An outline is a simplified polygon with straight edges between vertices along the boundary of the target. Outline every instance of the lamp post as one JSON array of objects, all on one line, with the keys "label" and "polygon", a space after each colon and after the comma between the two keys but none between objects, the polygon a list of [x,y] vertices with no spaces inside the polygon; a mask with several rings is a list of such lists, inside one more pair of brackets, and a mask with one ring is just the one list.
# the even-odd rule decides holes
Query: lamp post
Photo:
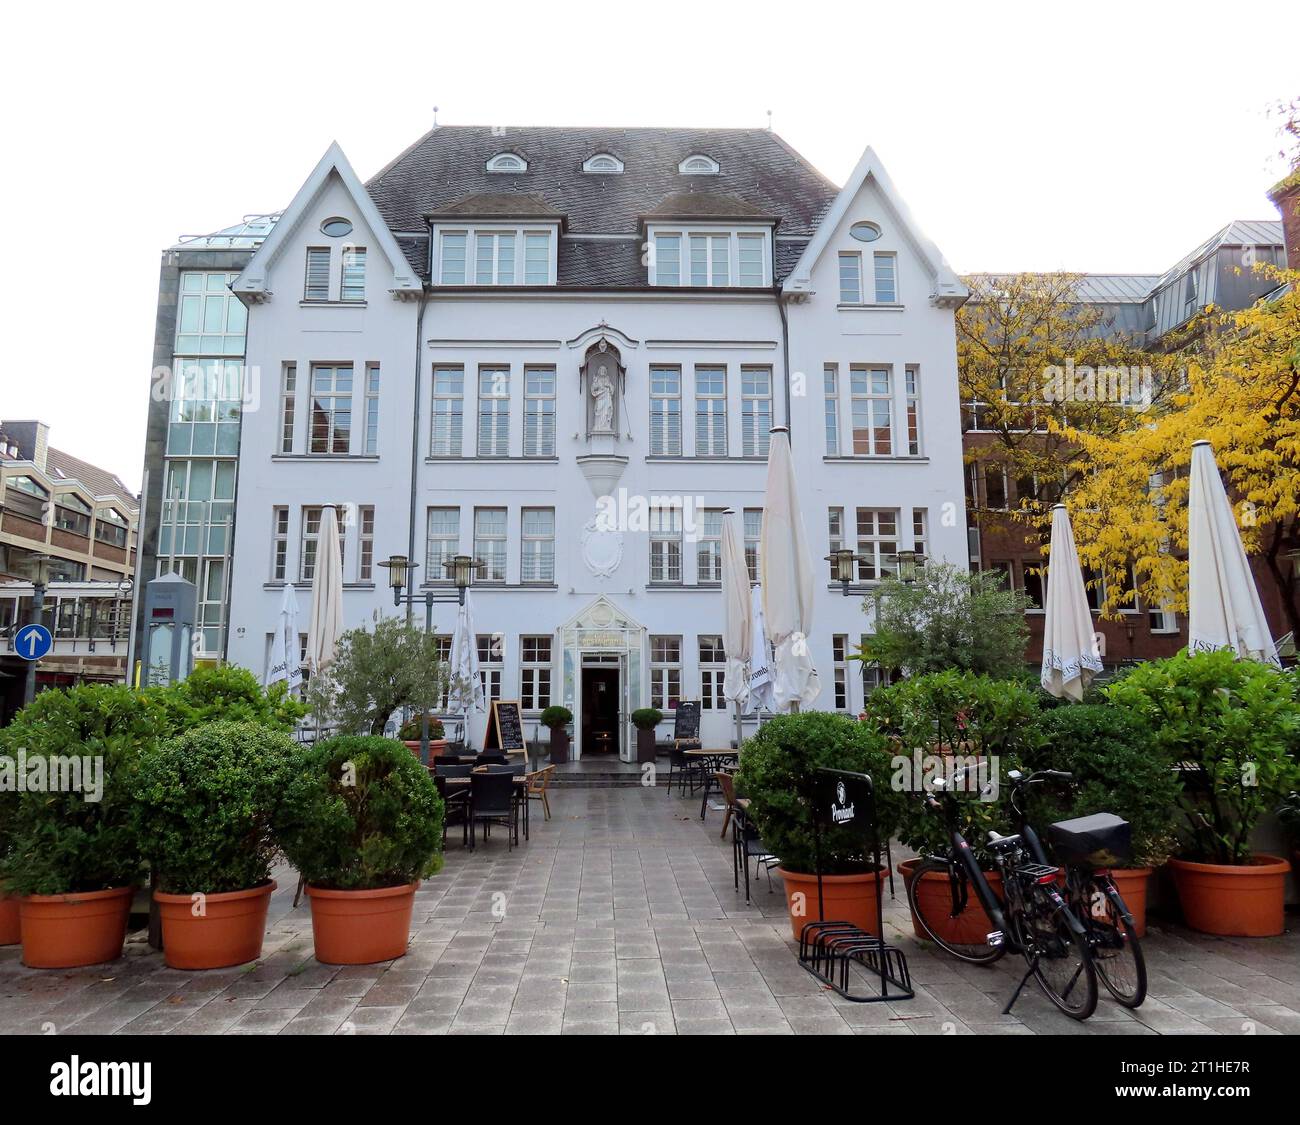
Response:
[{"label": "lamp post", "polygon": [[[33,560],[35,567],[33,578],[32,613],[28,624],[41,624],[42,620],[48,573],[48,564],[55,560],[49,555],[38,555]],[[24,706],[33,702],[35,694],[37,661],[31,660],[27,664],[24,694]]]},{"label": "lamp post", "polygon": [[[418,604],[422,601],[426,608],[425,633],[432,632],[433,607],[435,603],[456,603],[463,607],[467,590],[471,583],[476,564],[473,558],[460,554],[444,561],[443,566],[456,591],[436,591],[430,585],[421,592],[413,588],[403,592],[409,586],[413,586],[413,572],[420,564],[411,562],[406,555],[395,554],[378,564],[387,570],[395,606]],[[429,759],[429,715],[427,706],[422,708],[421,741],[421,761],[427,767]]]}]

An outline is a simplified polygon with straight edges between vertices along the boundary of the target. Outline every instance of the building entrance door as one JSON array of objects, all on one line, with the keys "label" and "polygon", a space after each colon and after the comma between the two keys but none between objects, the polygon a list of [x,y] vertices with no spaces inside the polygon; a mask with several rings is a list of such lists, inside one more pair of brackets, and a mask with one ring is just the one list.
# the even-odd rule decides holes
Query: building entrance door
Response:
[{"label": "building entrance door", "polygon": [[584,756],[617,756],[621,748],[622,720],[622,690],[619,664],[615,663],[598,666],[583,665],[581,684],[581,736]]}]

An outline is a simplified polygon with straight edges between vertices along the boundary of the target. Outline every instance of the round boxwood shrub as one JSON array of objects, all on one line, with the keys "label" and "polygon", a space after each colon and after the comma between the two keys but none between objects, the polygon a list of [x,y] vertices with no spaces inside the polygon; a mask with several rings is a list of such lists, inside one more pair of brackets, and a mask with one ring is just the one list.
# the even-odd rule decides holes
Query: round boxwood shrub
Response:
[{"label": "round boxwood shrub", "polygon": [[375,889],[406,884],[436,873],[441,868],[444,809],[432,777],[401,742],[376,736],[339,736],[299,751],[293,780],[288,785],[276,818],[276,836],[287,858],[309,884],[326,889],[345,890]]},{"label": "round boxwood shrub", "polygon": [[553,729],[566,726],[573,721],[573,713],[565,707],[557,705],[552,705],[544,709],[539,717],[542,725]]},{"label": "round boxwood shrub", "polygon": [[158,877],[161,891],[172,894],[219,893],[249,889],[267,883],[277,850],[272,833],[273,817],[294,770],[296,748],[287,735],[251,722],[212,722],[161,744],[143,759],[136,782],[134,818],[141,851]]},{"label": "round boxwood shrub", "polygon": [[656,708],[649,707],[633,710],[630,717],[633,724],[640,730],[654,730],[664,717],[662,712]]},{"label": "round boxwood shrub", "polygon": [[[19,712],[2,734],[3,753],[16,771],[20,752],[25,752],[26,792],[7,794],[9,854],[0,859],[0,875],[12,895],[57,894],[103,890],[134,884],[141,874],[141,858],[131,813],[136,774],[144,758],[168,732],[167,715],[154,697],[120,685],[84,685],[65,690],[47,690]],[[46,779],[33,788],[36,778]]]},{"label": "round boxwood shrub", "polygon": [[299,719],[306,714],[307,708],[288,692],[286,683],[280,681],[264,688],[253,673],[245,668],[233,665],[195,668],[185,679],[155,690],[155,694],[166,709],[173,732],[180,733],[216,720],[250,722],[278,731],[291,732]]},{"label": "round boxwood shrub", "polygon": [[1054,709],[1042,716],[1043,744],[1027,761],[1027,768],[1063,770],[1074,775],[1070,786],[1044,784],[1030,787],[1029,818],[1041,832],[1053,821],[1103,812],[1112,813],[1130,822],[1134,849],[1132,866],[1161,866],[1177,846],[1174,830],[1182,787],[1178,775],[1163,756],[1153,753],[1138,722],[1127,711],[1103,704],[1080,703]]},{"label": "round boxwood shrub", "polygon": [[[815,771],[822,767],[869,774],[875,784],[879,835],[882,847],[894,832],[903,796],[890,786],[891,756],[884,737],[867,724],[837,713],[810,712],[776,717],[762,724],[757,733],[743,744],[737,781],[737,792],[751,800],[750,811],[763,840],[787,870],[809,874],[816,869],[811,822],[811,803],[815,790]],[[824,874],[857,874],[870,872],[871,856],[865,853],[862,835],[846,829],[822,829],[822,869]]]}]

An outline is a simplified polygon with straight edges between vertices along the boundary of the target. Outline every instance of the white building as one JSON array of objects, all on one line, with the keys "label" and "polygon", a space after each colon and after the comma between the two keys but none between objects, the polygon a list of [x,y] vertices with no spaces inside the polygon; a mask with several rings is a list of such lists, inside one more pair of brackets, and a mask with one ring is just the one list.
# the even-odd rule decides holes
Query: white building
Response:
[{"label": "white building", "polygon": [[[343,505],[346,620],[350,627],[396,611],[378,560],[399,552],[419,563],[417,582],[445,582],[441,560],[465,552],[484,563],[471,595],[483,671],[493,697],[522,700],[526,722],[552,701],[575,711],[576,754],[635,753],[628,716],[635,707],[701,699],[704,743],[725,744],[732,730],[723,699],[717,534],[722,509],[741,510],[756,555],[769,428],[789,424],[808,537],[820,555],[844,543],[866,555],[851,599],[826,575],[810,640],[824,689],[818,707],[858,710],[864,683],[845,656],[871,626],[861,597],[905,548],[964,564],[967,557],[953,313],[967,292],[912,220],[870,148],[840,190],[768,130],[445,128],[433,129],[363,186],[337,146],[331,147],[231,288],[249,307],[246,357],[250,372],[240,445],[227,659],[262,671],[283,582],[310,583],[322,503]],[[627,517],[613,531],[595,521],[600,496]],[[436,606],[435,628],[450,632],[455,607]],[[477,715],[469,733],[477,744],[486,718]]]}]

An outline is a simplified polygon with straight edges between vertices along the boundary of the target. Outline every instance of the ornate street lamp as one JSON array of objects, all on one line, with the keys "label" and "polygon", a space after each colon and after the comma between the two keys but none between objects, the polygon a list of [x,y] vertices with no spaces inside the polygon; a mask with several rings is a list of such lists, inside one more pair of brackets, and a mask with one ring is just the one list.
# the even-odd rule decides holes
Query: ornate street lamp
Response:
[{"label": "ornate street lamp", "polygon": [[899,580],[907,584],[911,584],[916,581],[918,568],[924,563],[924,556],[913,550],[904,550],[896,553],[894,557],[898,565],[898,574]]},{"label": "ornate street lamp", "polygon": [[832,579],[841,583],[843,596],[849,596],[849,585],[854,580],[856,563],[863,560],[861,556],[856,555],[852,549],[843,546],[823,558],[831,564]]}]

